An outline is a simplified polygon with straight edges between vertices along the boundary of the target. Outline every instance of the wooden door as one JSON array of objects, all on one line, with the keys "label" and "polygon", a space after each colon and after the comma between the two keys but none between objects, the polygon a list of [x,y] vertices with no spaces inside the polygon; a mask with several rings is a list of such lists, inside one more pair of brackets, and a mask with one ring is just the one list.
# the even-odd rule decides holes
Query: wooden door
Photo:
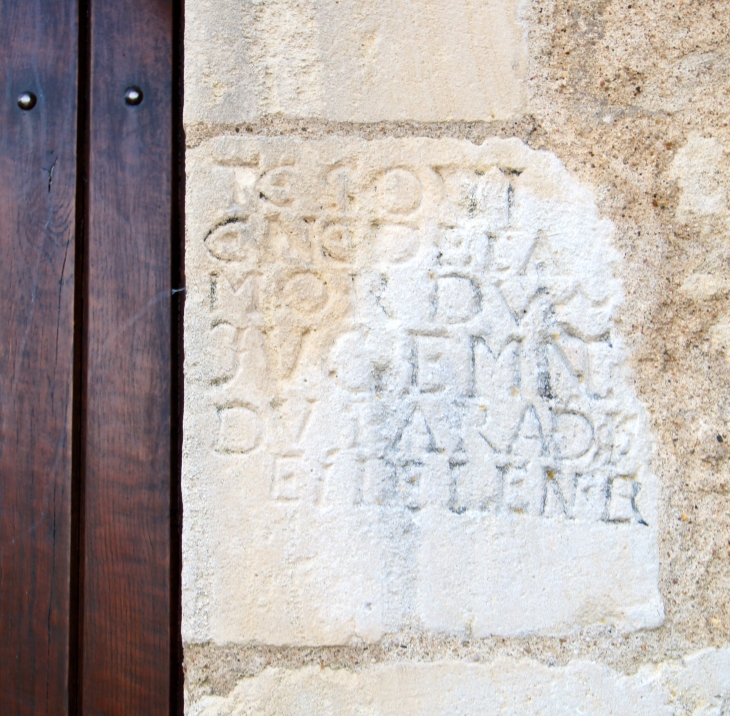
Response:
[{"label": "wooden door", "polygon": [[[73,376],[75,264],[78,37],[75,0],[29,3],[2,0],[0,7],[0,57],[5,79],[0,115],[0,699],[4,714],[64,714],[70,673],[69,649],[71,549]],[[22,108],[17,101],[25,94],[28,101]]]},{"label": "wooden door", "polygon": [[172,0],[42,0],[30,3],[0,0],[0,59],[6,80],[0,111],[0,702],[3,714],[169,715],[180,710],[179,576],[179,315],[181,310],[180,197],[180,10]]}]

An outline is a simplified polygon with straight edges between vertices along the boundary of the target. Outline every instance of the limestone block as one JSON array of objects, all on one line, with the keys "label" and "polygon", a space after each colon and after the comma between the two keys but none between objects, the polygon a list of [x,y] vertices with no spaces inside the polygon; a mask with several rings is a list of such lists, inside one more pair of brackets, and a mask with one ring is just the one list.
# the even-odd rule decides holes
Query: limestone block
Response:
[{"label": "limestone block", "polygon": [[402,716],[452,716],[531,716],[561,714],[581,714],[588,716],[724,716],[730,708],[730,649],[703,651],[681,661],[643,667],[635,675],[627,676],[601,665],[579,660],[564,667],[549,667],[534,661],[503,658],[484,664],[445,661],[432,663],[383,663],[356,672],[310,666],[299,670],[267,669],[257,676],[241,680],[228,697],[207,696],[194,703],[188,703],[187,713],[193,716],[311,716],[387,716],[391,714]]},{"label": "limestone block", "polygon": [[722,168],[723,149],[718,139],[703,137],[697,133],[691,133],[688,141],[677,153],[670,168],[670,177],[677,180],[680,190],[680,198],[677,210],[677,219],[686,223],[696,217],[705,217],[724,214],[728,208]]},{"label": "limestone block", "polygon": [[188,152],[184,493],[184,636],[188,641],[257,642],[277,645],[340,644],[354,638],[371,640],[406,627],[473,636],[569,633],[591,624],[611,624],[624,631],[659,626],[664,616],[658,588],[657,483],[649,468],[651,444],[646,415],[634,392],[625,349],[612,323],[621,299],[620,258],[611,246],[612,223],[599,218],[590,193],[571,178],[554,155],[530,150],[518,140],[488,140],[482,146],[451,139],[325,140],[218,138]]},{"label": "limestone block", "polygon": [[185,121],[189,124],[200,122],[248,122],[268,113],[353,122],[389,120],[443,121],[504,119],[519,115],[524,109],[523,81],[527,65],[525,31],[518,19],[519,0],[214,0],[194,0],[186,3]]}]

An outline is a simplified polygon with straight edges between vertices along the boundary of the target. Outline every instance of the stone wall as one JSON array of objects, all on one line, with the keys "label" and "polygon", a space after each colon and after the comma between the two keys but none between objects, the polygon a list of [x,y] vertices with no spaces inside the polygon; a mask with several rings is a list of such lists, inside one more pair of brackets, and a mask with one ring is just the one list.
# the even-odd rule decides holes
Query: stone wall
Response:
[{"label": "stone wall", "polygon": [[730,330],[728,121],[730,4],[718,2],[521,2],[501,0],[187,0],[185,117],[187,140],[183,602],[187,712],[191,714],[540,714],[730,714],[730,476],[728,471]]}]

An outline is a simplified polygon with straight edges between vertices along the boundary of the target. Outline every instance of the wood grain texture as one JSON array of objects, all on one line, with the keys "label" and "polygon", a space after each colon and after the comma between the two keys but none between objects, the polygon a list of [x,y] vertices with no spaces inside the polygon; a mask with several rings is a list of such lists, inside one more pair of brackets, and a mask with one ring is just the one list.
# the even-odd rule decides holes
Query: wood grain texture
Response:
[{"label": "wood grain texture", "polygon": [[[169,715],[171,703],[171,574],[170,506],[171,484],[171,325],[172,3],[159,0],[122,0],[92,3],[90,19],[91,52],[87,263],[88,277],[88,324],[84,491],[81,713],[89,715]],[[145,96],[139,107],[124,103],[125,87],[139,85]]]},{"label": "wood grain texture", "polygon": [[[73,361],[77,68],[77,4],[75,0],[38,0],[31,2],[0,1],[0,65],[4,73],[0,110],[0,668],[0,712],[13,716],[36,714],[67,715],[68,679]],[[31,112],[19,109],[16,98],[24,91],[32,91],[39,99]]]}]

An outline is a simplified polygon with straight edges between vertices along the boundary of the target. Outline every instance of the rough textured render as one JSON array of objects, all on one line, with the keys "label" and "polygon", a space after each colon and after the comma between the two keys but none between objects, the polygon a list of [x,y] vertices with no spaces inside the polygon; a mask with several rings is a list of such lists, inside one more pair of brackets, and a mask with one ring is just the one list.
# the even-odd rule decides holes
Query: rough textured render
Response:
[{"label": "rough textured render", "polygon": [[186,123],[234,123],[273,114],[362,122],[385,119],[426,121],[500,119],[518,116],[524,107],[523,79],[527,64],[524,27],[518,23],[518,0],[273,0],[203,0],[186,4]]},{"label": "rough textured render", "polygon": [[186,0],[186,117],[187,144],[183,606],[187,713],[212,715],[611,714],[730,715],[730,85],[730,4],[725,0],[376,0]]},{"label": "rough textured render", "polygon": [[648,422],[635,394],[613,318],[622,296],[610,223],[599,218],[590,193],[573,181],[554,156],[529,150],[518,140],[489,140],[479,148],[465,141],[418,139],[365,141],[219,138],[189,152],[187,319],[186,468],[198,489],[188,495],[188,562],[205,565],[211,575],[186,578],[185,636],[196,640],[255,641],[273,644],[342,644],[355,637],[370,641],[408,626],[463,635],[565,634],[597,622],[632,629],[662,624],[656,537],[656,481],[651,473]]}]

